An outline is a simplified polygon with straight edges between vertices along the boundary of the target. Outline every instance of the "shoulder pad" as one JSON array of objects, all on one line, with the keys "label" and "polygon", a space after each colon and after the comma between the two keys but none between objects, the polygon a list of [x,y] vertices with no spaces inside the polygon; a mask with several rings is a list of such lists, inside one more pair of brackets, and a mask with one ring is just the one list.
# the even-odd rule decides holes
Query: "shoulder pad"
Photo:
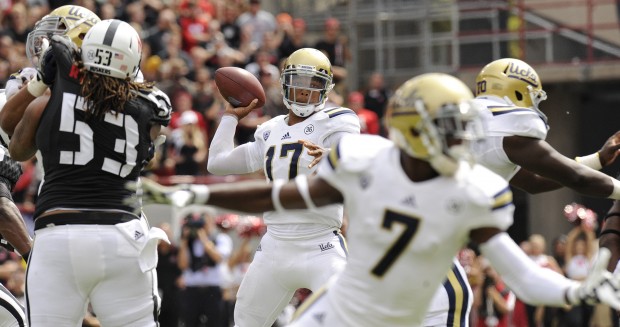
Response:
[{"label": "shoulder pad", "polygon": [[323,125],[326,132],[325,136],[335,132],[344,132],[356,134],[360,134],[360,122],[359,118],[355,112],[348,108],[342,107],[331,108],[325,109],[316,113],[309,118]]},{"label": "shoulder pad", "polygon": [[151,89],[135,91],[138,96],[147,100],[155,105],[155,115],[154,120],[162,125],[167,126],[170,120],[171,116],[172,108],[170,100],[168,96],[164,92],[156,88]]},{"label": "shoulder pad", "polygon": [[321,112],[323,112],[327,114],[328,118],[332,118],[345,114],[349,114],[356,115],[356,113],[352,110],[348,108],[344,107],[334,107],[336,108],[331,108],[325,109]]},{"label": "shoulder pad", "polygon": [[507,181],[500,176],[483,166],[477,164],[471,167],[467,164],[463,164],[463,167],[468,167],[468,169],[462,169],[467,175],[466,177],[470,191],[466,193],[469,194],[473,202],[483,207],[488,207],[492,210],[498,209],[512,204],[512,192]]},{"label": "shoulder pad", "polygon": [[334,170],[339,169],[351,172],[359,172],[365,169],[377,155],[380,151],[393,146],[393,143],[383,137],[371,135],[364,135],[350,134],[342,137],[336,146],[332,147],[327,160]]}]

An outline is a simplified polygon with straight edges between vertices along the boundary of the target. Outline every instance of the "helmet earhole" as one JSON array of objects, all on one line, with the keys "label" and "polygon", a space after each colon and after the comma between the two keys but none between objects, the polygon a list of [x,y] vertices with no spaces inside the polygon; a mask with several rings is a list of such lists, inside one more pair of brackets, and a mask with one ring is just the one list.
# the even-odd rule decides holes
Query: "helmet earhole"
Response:
[{"label": "helmet earhole", "polygon": [[523,96],[521,92],[515,91],[515,95],[518,101],[522,101],[523,100]]}]

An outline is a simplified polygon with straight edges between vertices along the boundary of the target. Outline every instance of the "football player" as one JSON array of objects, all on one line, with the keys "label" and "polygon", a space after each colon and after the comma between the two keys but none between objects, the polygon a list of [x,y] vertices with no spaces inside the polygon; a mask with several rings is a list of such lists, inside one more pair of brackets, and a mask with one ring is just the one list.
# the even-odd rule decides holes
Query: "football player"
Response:
[{"label": "football player", "polygon": [[[55,64],[51,55],[43,56],[49,46],[52,35],[63,35],[69,38],[76,46],[80,47],[84,36],[93,25],[101,20],[97,15],[84,7],[72,5],[65,5],[54,10],[37,22],[33,31],[28,34],[26,45],[26,53],[32,65],[40,70],[44,69],[48,70],[47,74],[51,79],[54,74]],[[52,81],[43,81],[41,75],[31,68],[24,68],[19,74],[14,74],[15,78],[7,82],[7,102],[0,112],[0,126],[5,133],[12,135],[27,106],[36,98],[44,94],[47,90]],[[21,87],[22,82],[30,81],[25,87]],[[43,62],[44,58],[50,62]]]},{"label": "football player", "polygon": [[612,135],[598,152],[572,160],[557,152],[545,139],[549,128],[547,118],[537,106],[547,97],[542,87],[541,81],[535,70],[526,63],[517,59],[505,58],[491,62],[482,69],[476,79],[476,102],[487,109],[483,111],[488,127],[488,133],[485,142],[476,143],[473,148],[478,162],[505,178],[510,184],[532,194],[568,187],[582,194],[595,197],[608,197],[620,200],[620,181],[600,172],[595,171],[614,162],[620,152],[620,132]]},{"label": "football player", "polygon": [[[45,176],[35,204],[35,239],[28,266],[26,295],[29,321],[33,326],[75,326],[80,325],[89,301],[103,326],[156,326],[159,307],[155,269],[157,258],[157,240],[167,240],[164,232],[156,228],[150,228],[144,217],[133,213],[140,207],[138,203],[127,204],[123,200],[136,195],[125,188],[126,181],[136,181],[150,154],[150,148],[162,125],[168,125],[171,109],[169,99],[149,83],[135,83],[131,77],[137,72],[142,52],[140,36],[130,25],[118,20],[106,20],[96,24],[86,33],[80,49],[61,35],[53,35],[50,46],[57,66],[54,76],[43,76],[45,70],[37,72],[43,79],[53,81],[51,96],[44,106],[36,100],[28,106],[16,127],[9,146],[10,153],[17,160],[29,159],[38,149],[41,153]],[[62,301],[57,301],[58,294],[64,294]]]},{"label": "football player", "polygon": [[[289,110],[288,114],[275,117],[259,126],[254,135],[255,141],[234,147],[234,135],[239,120],[243,118],[254,108],[254,104],[247,108],[234,108],[228,105],[211,143],[208,161],[208,172],[218,175],[250,173],[262,169],[268,181],[293,179],[298,176],[312,174],[315,170],[315,157],[304,152],[304,143],[310,143],[322,149],[330,148],[345,134],[360,134],[359,118],[351,109],[339,107],[325,107],[328,94],[333,87],[333,75],[331,63],[322,52],[311,48],[303,48],[292,53],[286,61],[280,77],[284,104]],[[235,325],[245,327],[262,327],[271,326],[299,288],[306,288],[315,291],[346,263],[346,247],[340,231],[343,217],[343,206],[338,204],[315,210],[286,213],[265,212],[263,216],[268,232],[261,238],[260,246],[239,288],[234,313]]]},{"label": "football player", "polygon": [[[31,248],[32,241],[28,233],[22,216],[19,210],[13,201],[11,194],[12,189],[22,173],[21,164],[10,157],[7,148],[8,137],[0,131],[0,246],[4,247],[11,251],[15,250],[27,261]],[[14,297],[4,286],[0,284],[0,326],[13,327],[23,327],[27,325],[25,309],[19,300]],[[4,104],[6,96],[3,88],[0,92],[0,110]]]},{"label": "football player", "polygon": [[179,205],[198,203],[251,212],[270,210],[285,214],[294,209],[316,209],[321,206],[344,202],[350,218],[348,233],[350,248],[348,261],[343,271],[335,276],[324,290],[315,293],[299,310],[300,315],[290,326],[408,326],[421,326],[431,298],[445,277],[455,255],[467,241],[478,242],[480,250],[520,299],[533,304],[560,306],[571,304],[603,302],[620,309],[620,276],[614,277],[605,270],[610,252],[602,249],[592,272],[583,283],[572,281],[553,271],[539,267],[525,255],[505,231],[511,224],[514,208],[510,188],[504,179],[473,161],[468,142],[484,138],[484,127],[470,89],[458,79],[446,74],[431,73],[415,77],[403,84],[396,92],[387,115],[391,141],[377,136],[365,135],[346,135],[333,147],[326,159],[321,161],[316,176],[299,175],[292,181],[276,180],[271,185],[256,181],[228,184],[192,185],[186,190],[175,187],[164,187],[152,181],[144,180],[143,188],[147,194]]}]

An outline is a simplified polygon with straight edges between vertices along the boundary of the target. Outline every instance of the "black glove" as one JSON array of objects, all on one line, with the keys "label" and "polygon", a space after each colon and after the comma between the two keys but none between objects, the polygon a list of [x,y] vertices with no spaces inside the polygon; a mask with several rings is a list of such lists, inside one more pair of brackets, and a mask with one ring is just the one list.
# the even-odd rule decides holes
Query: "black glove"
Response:
[{"label": "black glove", "polygon": [[15,248],[0,234],[0,246],[5,248],[6,249],[11,252],[14,252]]},{"label": "black glove", "polygon": [[55,59],[54,52],[51,46],[42,54],[42,56],[40,59],[38,67],[38,71],[41,76],[41,80],[47,85],[51,85],[54,81],[56,76],[57,68],[57,63]]}]

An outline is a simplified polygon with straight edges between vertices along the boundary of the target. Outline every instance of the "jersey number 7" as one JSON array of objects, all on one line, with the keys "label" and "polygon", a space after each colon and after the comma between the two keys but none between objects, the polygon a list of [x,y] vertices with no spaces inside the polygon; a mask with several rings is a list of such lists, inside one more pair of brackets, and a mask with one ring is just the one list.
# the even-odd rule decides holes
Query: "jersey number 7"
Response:
[{"label": "jersey number 7", "polygon": [[378,263],[374,267],[371,272],[375,275],[379,277],[383,276],[403,252],[415,235],[419,226],[419,218],[404,215],[390,210],[386,210],[383,221],[382,226],[383,229],[391,230],[394,224],[402,224],[405,228],[401,234],[388,250]]}]

